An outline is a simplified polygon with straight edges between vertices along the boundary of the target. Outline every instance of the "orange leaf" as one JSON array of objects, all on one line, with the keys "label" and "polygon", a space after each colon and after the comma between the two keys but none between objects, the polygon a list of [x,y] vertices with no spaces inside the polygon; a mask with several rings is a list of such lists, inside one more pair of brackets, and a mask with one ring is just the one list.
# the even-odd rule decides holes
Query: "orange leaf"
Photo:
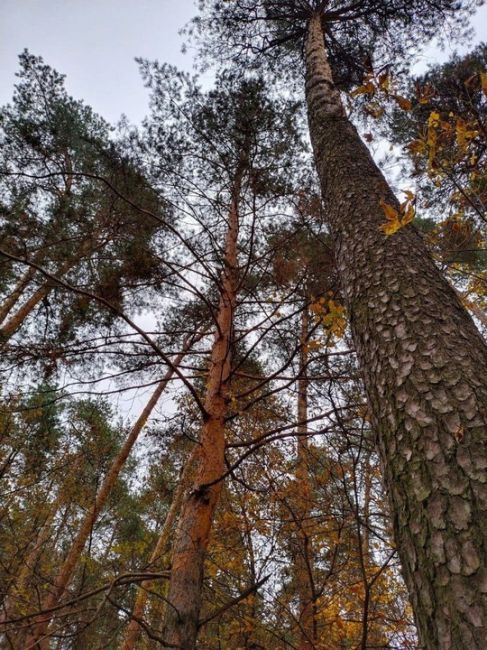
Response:
[{"label": "orange leaf", "polygon": [[409,111],[412,109],[412,105],[411,101],[406,98],[399,95],[392,95],[393,98],[399,106],[399,107],[405,111]]},{"label": "orange leaf", "polygon": [[390,220],[394,220],[398,218],[399,214],[397,210],[391,205],[387,203],[382,199],[381,198],[380,204],[384,212],[387,219]]},{"label": "orange leaf", "polygon": [[375,93],[375,89],[374,85],[370,82],[368,82],[360,86],[350,93],[351,97],[354,97],[365,94],[374,95]]}]

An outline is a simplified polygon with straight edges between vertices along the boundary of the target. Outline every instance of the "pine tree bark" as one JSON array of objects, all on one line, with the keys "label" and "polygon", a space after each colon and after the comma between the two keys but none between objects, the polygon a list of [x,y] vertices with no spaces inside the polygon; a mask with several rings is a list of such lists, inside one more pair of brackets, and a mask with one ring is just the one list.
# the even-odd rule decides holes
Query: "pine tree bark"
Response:
[{"label": "pine tree bark", "polygon": [[[184,349],[175,359],[172,367],[168,369],[163,379],[157,386],[148,403],[132,428],[122,447],[112,463],[101,485],[92,507],[86,514],[82,521],[76,536],[47,596],[42,602],[41,611],[48,610],[58,605],[69,584],[81,556],[87,540],[100,514],[104,507],[129,455],[141,432],[167,385],[174,373],[174,368],[180,364],[193,340],[188,339],[185,344]],[[47,613],[39,616],[39,622],[34,625],[26,643],[26,647],[39,648],[48,648],[48,630],[53,614]]]},{"label": "pine tree bark", "polygon": [[0,307],[0,324],[4,321],[11,311],[28,285],[35,275],[36,271],[35,267],[29,267],[17,282],[12,292],[4,301]]},{"label": "pine tree bark", "polygon": [[183,507],[175,538],[172,559],[172,567],[165,621],[165,642],[182,650],[194,650],[196,643],[204,574],[204,561],[215,510],[223,487],[220,478],[224,473],[225,431],[225,419],[228,410],[233,336],[233,318],[236,301],[237,281],[237,243],[239,228],[239,206],[243,169],[242,164],[236,173],[231,207],[229,213],[225,248],[223,278],[217,320],[218,325],[211,353],[210,367],[208,372],[204,407],[206,414],[201,430],[195,479],[190,493]]},{"label": "pine tree bark", "polygon": [[[4,322],[0,328],[0,342],[7,342],[18,330],[26,319],[32,312],[50,293],[54,287],[51,281],[44,282],[18,309],[5,323],[5,320],[36,273],[36,269],[30,266],[11,295],[4,303],[0,309],[0,323]],[[60,264],[55,274],[61,278],[78,265],[81,259],[93,252],[97,247],[95,243],[98,235],[100,231],[96,230],[92,233],[91,238],[82,242],[79,248],[77,256],[73,259],[69,259]]]},{"label": "pine tree bark", "polygon": [[[17,331],[21,326],[25,320],[32,312],[49,294],[53,288],[52,282],[47,281],[38,288],[0,328],[0,341],[8,341]],[[75,260],[67,261],[58,268],[57,275],[62,278],[66,273],[78,264],[79,258]],[[86,255],[87,244],[82,249],[81,255]],[[35,274],[35,269],[31,268]]]},{"label": "pine tree bark", "polygon": [[486,445],[487,405],[487,349],[473,322],[449,284],[440,274],[414,226],[407,226],[388,238],[379,228],[386,221],[379,200],[398,207],[397,200],[354,127],[346,117],[328,64],[320,16],[316,15],[310,21],[306,46],[306,88],[310,133],[329,224],[334,239],[338,270],[380,449],[384,475],[392,507],[396,541],[412,603],[422,645],[426,650],[484,649],[487,636],[487,524]]},{"label": "pine tree bark", "polygon": [[[188,485],[194,466],[196,458],[196,450],[193,450],[190,455],[185,464],[184,469],[177,487],[169,510],[165,519],[155,547],[149,561],[148,571],[158,567],[167,551],[170,537],[176,518],[180,511],[183,499],[187,491]],[[148,596],[149,581],[143,581],[138,589],[132,613],[132,619],[127,628],[124,640],[120,646],[121,650],[134,650],[137,646],[141,631],[138,621],[144,618],[144,613]]]}]

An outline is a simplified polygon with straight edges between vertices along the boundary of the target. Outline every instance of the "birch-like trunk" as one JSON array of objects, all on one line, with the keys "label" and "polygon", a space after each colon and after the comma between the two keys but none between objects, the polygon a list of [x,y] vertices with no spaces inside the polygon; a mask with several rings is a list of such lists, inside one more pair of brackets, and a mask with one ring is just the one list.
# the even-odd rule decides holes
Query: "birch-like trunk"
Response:
[{"label": "birch-like trunk", "polygon": [[[47,596],[43,601],[40,608],[41,611],[48,610],[59,604],[72,578],[87,541],[100,513],[103,509],[129,455],[141,432],[167,385],[173,376],[175,367],[179,366],[191,344],[188,338],[183,351],[176,358],[163,379],[157,386],[148,403],[132,428],[122,447],[112,463],[101,485],[92,507],[86,514],[82,521],[77,534]],[[52,618],[52,613],[47,613],[39,616],[39,622],[34,625],[26,643],[26,647],[48,647],[48,628]],[[42,643],[42,639],[47,640]]]},{"label": "birch-like trunk", "polygon": [[422,645],[426,650],[484,649],[487,637],[487,476],[487,347],[454,291],[436,267],[422,239],[414,227],[408,226],[388,238],[379,228],[386,221],[379,199],[398,207],[398,202],[353,125],[347,120],[328,64],[320,16],[316,15],[310,21],[306,46],[306,88],[310,133],[328,220],[334,241],[339,275],[348,310],[354,340],[363,374],[393,514],[396,541],[411,599]]},{"label": "birch-like trunk", "polygon": [[165,621],[165,641],[182,650],[193,650],[196,644],[203,583],[204,563],[212,523],[222,488],[220,477],[224,474],[225,430],[225,419],[228,409],[228,395],[230,383],[233,324],[237,285],[237,243],[239,227],[239,201],[243,171],[237,172],[228,220],[221,294],[217,319],[218,326],[212,348],[210,366],[208,373],[204,406],[206,414],[201,430],[195,479],[190,493],[183,507],[175,538],[172,559],[172,567]]}]

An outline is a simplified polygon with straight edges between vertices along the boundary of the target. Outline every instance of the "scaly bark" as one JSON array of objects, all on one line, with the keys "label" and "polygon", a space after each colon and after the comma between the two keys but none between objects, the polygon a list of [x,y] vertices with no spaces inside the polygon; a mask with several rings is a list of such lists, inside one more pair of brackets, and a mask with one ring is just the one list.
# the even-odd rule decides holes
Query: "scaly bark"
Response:
[{"label": "scaly bark", "polygon": [[[193,450],[190,455],[185,464],[183,472],[175,492],[173,498],[170,508],[167,514],[155,547],[149,561],[148,570],[158,569],[164,557],[168,551],[170,537],[176,518],[179,513],[183,499],[187,491],[189,480],[193,471],[196,458],[196,450]],[[132,619],[127,628],[124,640],[120,646],[121,650],[134,650],[137,646],[141,631],[141,627],[137,621],[143,620],[148,594],[148,589],[150,585],[150,581],[143,581],[138,589],[132,613]]]},{"label": "scaly bark", "polygon": [[306,87],[310,133],[328,219],[334,241],[339,274],[371,410],[393,513],[396,541],[411,598],[422,646],[428,650],[484,649],[487,636],[487,516],[486,437],[487,415],[487,349],[473,322],[453,290],[436,267],[422,239],[414,227],[408,226],[388,238],[379,228],[385,219],[379,200],[398,207],[397,200],[351,122],[346,117],[328,64],[320,16],[316,14],[310,21],[306,46]]},{"label": "scaly bark", "polygon": [[[185,349],[176,358],[173,364],[157,387],[143,411],[132,428],[122,447],[112,463],[103,481],[92,507],[87,513],[83,519],[77,534],[47,596],[42,602],[41,611],[48,610],[58,605],[71,580],[88,538],[109,496],[138,437],[174,373],[174,368],[179,366],[192,342],[188,339],[185,344]],[[40,640],[47,638],[49,625],[52,617],[51,612],[40,616],[40,621],[34,625],[26,643],[26,647],[48,647],[47,643]]]},{"label": "scaly bark", "polygon": [[201,429],[196,474],[192,489],[183,507],[175,538],[172,561],[172,567],[165,621],[165,641],[182,650],[194,650],[196,643],[203,582],[204,561],[215,510],[219,500],[222,487],[220,477],[224,474],[225,426],[230,379],[233,336],[233,319],[236,300],[237,280],[237,243],[239,227],[239,203],[243,171],[243,162],[236,174],[226,238],[222,286],[217,319],[218,325],[212,349],[206,388],[205,405],[206,416]]}]

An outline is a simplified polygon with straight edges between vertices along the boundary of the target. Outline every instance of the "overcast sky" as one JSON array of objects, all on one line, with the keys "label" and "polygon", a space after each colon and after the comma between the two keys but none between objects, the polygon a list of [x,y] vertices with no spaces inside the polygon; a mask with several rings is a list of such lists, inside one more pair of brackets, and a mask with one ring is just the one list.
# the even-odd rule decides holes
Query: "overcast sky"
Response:
[{"label": "overcast sky", "polygon": [[[44,58],[45,62],[66,75],[68,91],[76,98],[83,99],[111,123],[116,122],[124,112],[131,121],[138,122],[147,113],[147,93],[141,82],[134,57],[139,56],[171,63],[191,70],[191,54],[181,55],[182,37],[177,33],[195,13],[194,0],[0,0],[0,104],[7,102],[11,97],[18,54],[25,48]],[[483,6],[475,20],[476,35],[475,42],[487,41],[487,6]],[[454,49],[449,48],[443,53],[432,47],[422,59],[424,64],[436,60],[444,60]]]},{"label": "overcast sky", "polygon": [[195,13],[193,0],[0,0],[0,104],[10,99],[18,65],[17,56],[26,47],[32,54],[41,55],[48,64],[66,75],[68,91],[76,98],[83,99],[109,121],[115,122],[123,112],[133,121],[138,121],[145,115],[147,108],[147,93],[142,84],[134,58],[138,56],[167,62],[191,69],[191,54],[181,55],[182,38],[177,33]]}]

